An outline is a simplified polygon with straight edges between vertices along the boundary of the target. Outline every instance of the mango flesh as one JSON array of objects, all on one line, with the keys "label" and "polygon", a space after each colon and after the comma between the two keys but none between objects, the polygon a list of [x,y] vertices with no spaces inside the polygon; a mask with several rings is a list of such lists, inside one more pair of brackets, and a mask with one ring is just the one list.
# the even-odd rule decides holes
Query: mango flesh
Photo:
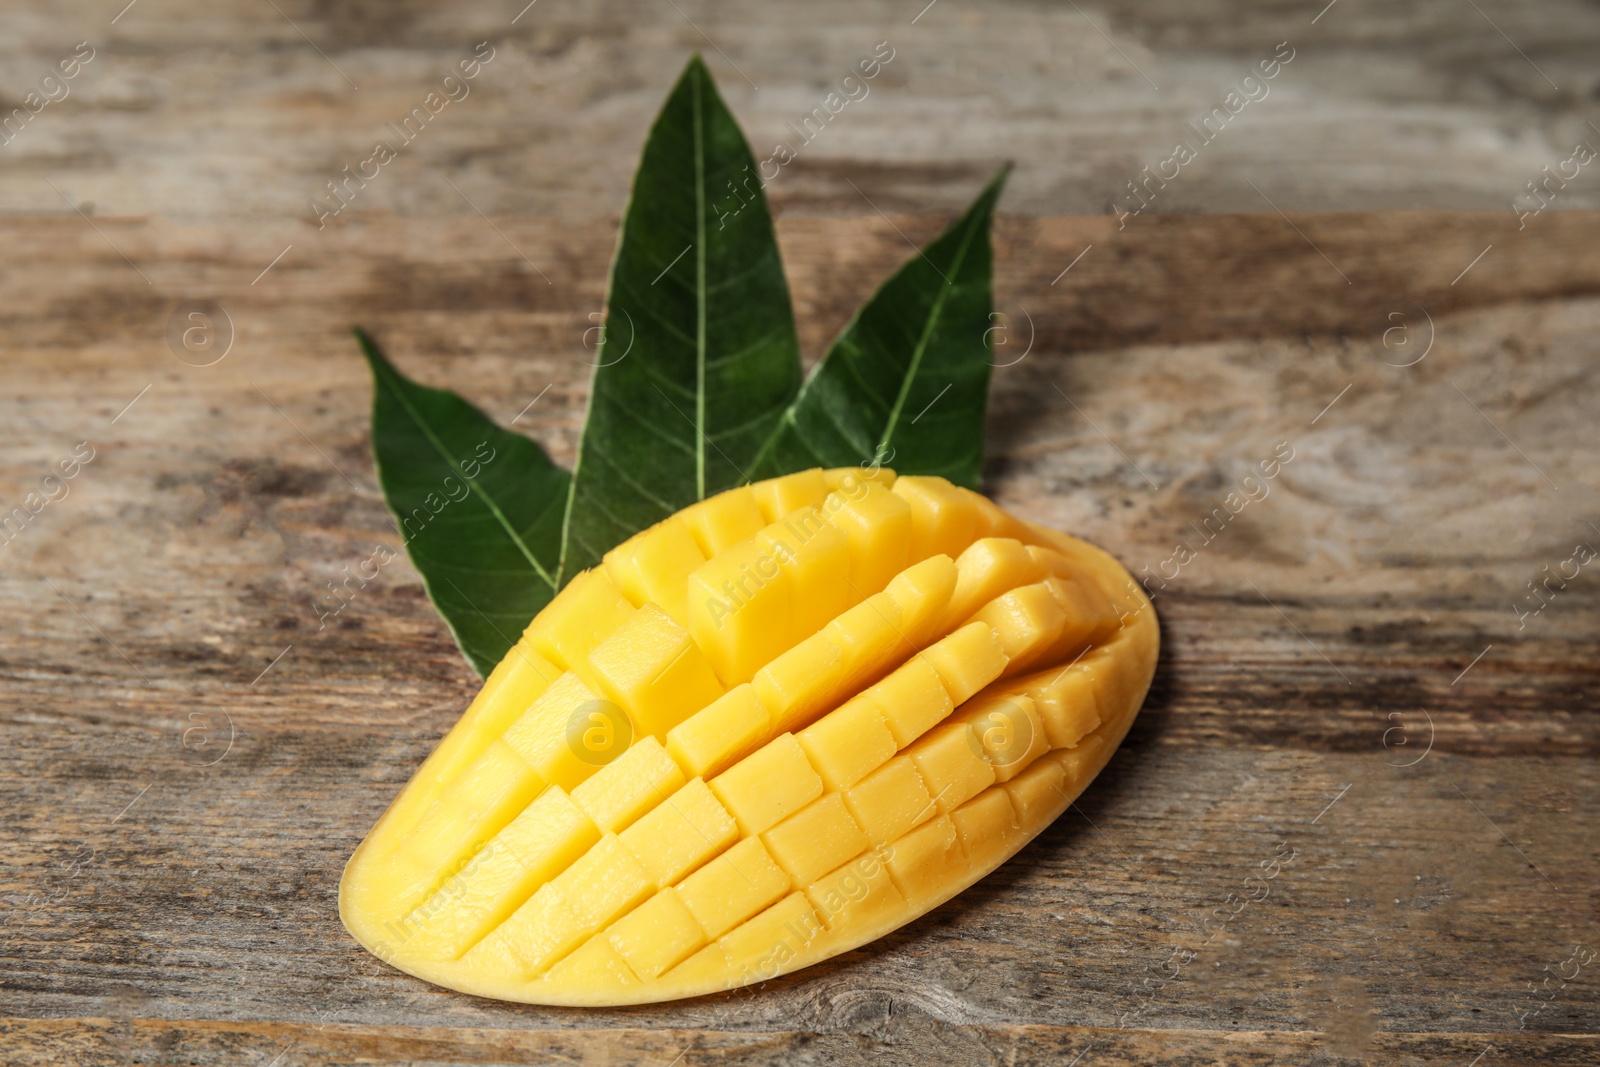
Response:
[{"label": "mango flesh", "polygon": [[1122,567],[1095,546],[1014,518],[983,497],[937,478],[848,469],[808,471],[728,491],[685,510],[610,551],[601,565],[575,578],[530,625],[459,721],[351,857],[341,882],[340,916],[358,941],[389,964],[430,982],[476,995],[521,1002],[587,1006],[621,1005],[695,996],[768,980],[862,945],[924,914],[992,871],[1060,815],[1108,761],[1144,700],[1158,655],[1158,627],[1150,602]]}]

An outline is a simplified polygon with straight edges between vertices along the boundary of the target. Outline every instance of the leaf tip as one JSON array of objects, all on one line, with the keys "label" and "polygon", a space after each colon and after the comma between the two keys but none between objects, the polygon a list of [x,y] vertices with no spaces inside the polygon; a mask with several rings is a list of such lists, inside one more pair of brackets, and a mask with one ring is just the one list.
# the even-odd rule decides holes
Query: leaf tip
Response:
[{"label": "leaf tip", "polygon": [[700,50],[695,50],[691,54],[682,74],[680,80],[686,79],[692,76],[697,76],[707,81],[713,80]]},{"label": "leaf tip", "polygon": [[999,169],[980,195],[979,201],[989,200],[991,211],[998,200],[1000,195],[1015,165],[1013,161],[1007,159]]},{"label": "leaf tip", "polygon": [[351,332],[363,354],[370,362],[384,358],[376,343],[363,327],[356,325],[350,326]]}]

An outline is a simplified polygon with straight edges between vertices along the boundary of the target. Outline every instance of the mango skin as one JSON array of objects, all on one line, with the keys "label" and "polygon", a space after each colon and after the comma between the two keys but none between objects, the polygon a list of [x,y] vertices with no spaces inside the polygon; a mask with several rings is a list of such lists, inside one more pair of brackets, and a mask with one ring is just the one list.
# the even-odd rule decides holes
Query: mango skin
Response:
[{"label": "mango skin", "polygon": [[[466,938],[433,936],[475,888],[497,888],[510,878],[472,880],[476,871],[506,867],[506,851],[455,839],[450,869],[431,870],[414,855],[430,826],[470,826],[451,798],[488,792],[461,784],[485,758],[507,759],[496,739],[517,721],[511,710],[535,705],[569,666],[577,671],[573,691],[592,691],[599,684],[575,685],[587,668],[570,645],[554,639],[524,641],[490,677],[479,696],[354,853],[341,880],[340,913],[347,928],[365,948],[402,971],[438,985],[494,999],[565,1006],[612,1006],[693,997],[767,981],[868,943],[937,907],[1009,859],[1069,806],[1108,762],[1144,701],[1159,653],[1159,628],[1152,605],[1136,582],[1109,554],[1084,541],[1010,517],[988,501],[936,479],[904,480],[913,521],[926,514],[938,525],[887,540],[857,533],[863,543],[911,544],[907,566],[937,559],[987,536],[1011,539],[1027,548],[997,553],[1010,561],[1007,583],[1057,582],[1064,605],[1098,604],[1100,624],[1080,620],[1052,644],[1041,640],[1023,654],[1021,673],[1005,674],[1004,660],[965,680],[939,675],[961,697],[922,714],[893,702],[931,683],[893,684],[894,669],[878,661],[833,666],[841,726],[863,731],[842,765],[821,752],[816,701],[801,706],[811,715],[787,723],[738,720],[751,739],[701,779],[688,767],[675,776],[665,753],[676,751],[666,732],[652,734],[663,746],[650,799],[625,798],[635,829],[616,821],[617,800],[595,815],[607,824],[592,824],[562,796],[544,804],[563,813],[567,852],[556,858],[514,857],[556,871],[594,840],[608,850],[606,893],[552,875],[535,891],[524,877],[516,893],[531,893],[530,902],[473,900],[477,924]],[[960,628],[974,602],[998,589],[957,577],[955,588],[938,587],[939,566],[923,567],[922,587],[902,598],[910,611],[944,612],[913,633],[901,631],[914,648],[927,648]],[[850,472],[828,471],[752,486],[770,540],[785,507],[827,513],[827,492],[850,482]],[[715,657],[696,667],[693,702],[722,706],[719,730],[731,706],[761,708],[747,683],[730,682],[750,669],[750,656],[714,678]],[[701,508],[693,523],[699,543],[729,550],[753,523],[754,506]],[[530,972],[526,944],[508,940],[509,922],[478,940],[483,914],[526,913],[557,918],[531,930],[556,947]],[[542,788],[578,797],[620,795],[593,775],[581,752]],[[833,592],[830,611],[855,605],[854,617],[897,610],[887,591]],[[528,782],[519,779],[473,809],[474,817],[498,804],[495,828],[527,802]],[[904,797],[905,782],[929,781],[932,774],[945,792],[909,802],[904,818],[891,815],[875,797]],[[787,776],[770,800],[754,789],[755,774],[720,776],[758,758]],[[626,624],[627,604],[608,611],[585,641],[597,645]],[[669,824],[691,827],[695,855],[658,844]],[[873,574],[872,565],[833,554],[826,573]],[[874,501],[895,481],[892,472],[859,472]],[[640,721],[690,730],[694,713],[663,720],[656,711]],[[593,728],[598,738],[618,722],[631,713],[603,712]],[[786,595],[807,588],[798,571],[781,575]],[[673,789],[673,809],[634,814]],[[733,857],[739,878],[718,874],[717,855]],[[585,912],[581,898],[610,901],[603,917]],[[807,663],[792,634],[785,634],[787,659]],[[813,783],[804,768],[807,754],[825,768]],[[674,588],[679,576],[650,573],[645,578]],[[824,875],[817,871],[853,849],[856,854]],[[669,614],[680,618],[697,607],[678,600]],[[548,933],[549,922],[579,924],[566,933]],[[964,757],[956,738],[967,739],[979,761]],[[1031,733],[1020,743],[995,722]],[[897,524],[906,522],[895,509],[873,505]],[[529,626],[530,636],[558,606],[554,604]],[[1092,630],[1089,648],[1068,643]],[[850,763],[881,761],[869,774]],[[722,903],[736,888],[747,900]],[[1012,709],[997,721],[987,709]],[[963,500],[970,503],[971,517],[958,514]]]}]

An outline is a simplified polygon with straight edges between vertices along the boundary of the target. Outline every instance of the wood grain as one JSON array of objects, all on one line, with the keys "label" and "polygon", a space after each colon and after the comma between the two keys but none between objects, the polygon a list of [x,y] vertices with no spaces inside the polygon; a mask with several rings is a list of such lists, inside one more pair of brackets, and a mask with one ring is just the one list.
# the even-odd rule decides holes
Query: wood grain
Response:
[{"label": "wood grain", "polygon": [[[783,211],[819,215],[959,209],[1005,159],[1017,160],[1005,208],[1032,216],[1103,214],[1131,200],[1126,184],[1159,162],[1283,43],[1294,58],[1154,200],[1154,212],[1231,212],[1289,210],[1476,209],[1512,214],[1509,201],[1595,134],[1600,10],[1582,0],[1467,5],[1460,0],[1247,4],[1231,0],[1164,0],[1144,4],[860,0],[775,0],[751,6],[708,0],[657,3],[476,0],[444,6],[409,0],[220,5],[199,0],[140,0],[129,10],[97,0],[64,0],[0,11],[0,101],[7,115],[80,39],[98,50],[64,99],[46,106],[1,153],[0,209],[70,215],[67,201],[99,216],[154,214],[190,222],[311,218],[310,202],[371,152],[480,41],[497,50],[464,99],[448,105],[357,198],[356,207],[413,216],[531,215],[592,221],[618,215],[645,132],[691,50],[702,51],[761,160],[783,142],[799,153],[768,189]],[[1553,209],[1600,207],[1600,184],[1590,166],[1558,192]],[[793,130],[841,88],[859,97],[802,140]],[[882,41],[894,57],[867,86],[841,83]]]},{"label": "wood grain", "polygon": [[[1518,231],[1497,213],[1229,215],[1134,219],[1005,217],[996,234],[1004,345],[991,402],[989,489],[1010,508],[1103,543],[1135,571],[1158,570],[1181,540],[1196,553],[1157,594],[1165,645],[1154,691],[1127,744],[1077,806],[992,878],[881,942],[756,991],[641,1009],[582,1012],[500,1005],[430,988],[367,957],[339,928],[334,903],[342,861],[472,694],[475,682],[404,560],[392,564],[323,630],[311,605],[342,568],[393,542],[366,450],[370,384],[346,327],[368,326],[409,374],[455,388],[570,461],[587,386],[583,333],[600,304],[615,228],[605,221],[357,216],[340,228],[44,217],[0,222],[5,389],[0,399],[0,513],[10,512],[80,440],[95,456],[0,552],[0,708],[9,742],[0,753],[1,1059],[19,1063],[683,1062],[972,1063],[1391,1062],[1480,1063],[1594,1063],[1600,1018],[1596,967],[1535,991],[1581,945],[1600,949],[1594,638],[1600,607],[1589,568],[1520,621],[1513,605],[1581,540],[1600,546],[1594,341],[1600,322],[1600,216],[1576,211]],[[784,219],[779,231],[808,353],[814,357],[868,289],[943,218]],[[233,322],[233,349],[214,367],[187,367],[168,349],[168,318],[198,299],[216,300]],[[1282,441],[1294,457],[1209,540],[1196,529]],[[1283,848],[1294,852],[1260,900],[1246,879]]]}]

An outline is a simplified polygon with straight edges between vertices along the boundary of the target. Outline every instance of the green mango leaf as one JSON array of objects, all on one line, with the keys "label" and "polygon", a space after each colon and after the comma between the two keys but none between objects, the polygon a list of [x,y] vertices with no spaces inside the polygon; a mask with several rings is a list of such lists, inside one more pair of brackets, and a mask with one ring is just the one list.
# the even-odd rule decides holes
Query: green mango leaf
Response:
[{"label": "green mango leaf", "polygon": [[354,331],[374,375],[372,448],[382,490],[411,559],[462,650],[480,676],[486,676],[518,640],[524,627],[554,595],[569,474],[554,464],[538,444],[519,434],[502,429],[455,393],[421,386],[400,374],[367,334]]},{"label": "green mango leaf", "polygon": [[815,466],[832,467],[866,463],[876,458],[903,474],[939,475],[974,490],[980,488],[985,410],[991,369],[992,255],[989,238],[992,213],[1008,172],[1002,169],[959,220],[929,246],[902,266],[863,306],[830,347],[787,410],[750,474],[757,480]]},{"label": "green mango leaf", "polygon": [[455,393],[420,386],[398,373],[364,332],[355,331],[376,380],[371,441],[385,499],[430,596],[474,668],[486,676],[560,587],[625,539],[698,500],[742,483],[818,466],[844,466],[879,460],[907,474],[937,474],[976,490],[981,478],[984,419],[991,365],[992,256],[988,231],[1006,173],[1002,171],[955,224],[890,278],[856,314],[803,385],[791,304],[770,216],[750,148],[697,55],[678,80],[648,136],[618,239],[585,424],[572,474],[556,466],[533,440],[500,428]]},{"label": "green mango leaf", "polygon": [[588,411],[572,480],[559,580],[565,580],[598,562],[607,549],[691,503],[748,480],[754,460],[798,390],[802,375],[793,315],[773,227],[750,148],[698,55],[693,57],[676,85],[648,136],[622,226],[609,284],[607,320],[593,378]]}]

